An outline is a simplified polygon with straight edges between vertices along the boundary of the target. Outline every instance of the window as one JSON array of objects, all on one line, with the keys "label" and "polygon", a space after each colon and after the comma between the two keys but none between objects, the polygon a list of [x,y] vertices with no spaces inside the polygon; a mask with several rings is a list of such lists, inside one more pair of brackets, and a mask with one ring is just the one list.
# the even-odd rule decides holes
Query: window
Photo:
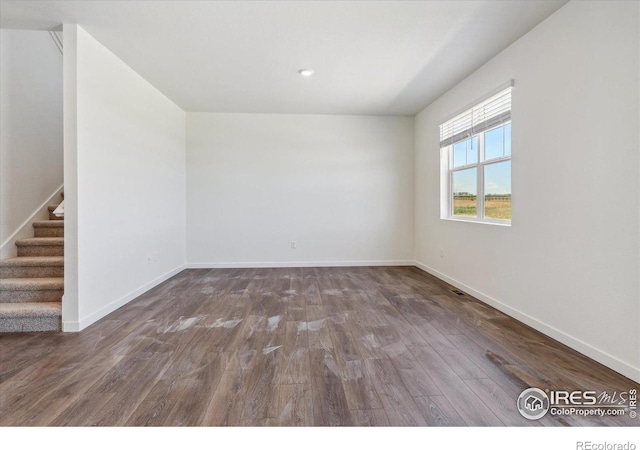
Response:
[{"label": "window", "polygon": [[491,96],[440,125],[440,142],[442,166],[442,188],[446,195],[442,195],[441,218],[454,219],[507,225],[511,223],[511,82],[508,87],[502,89],[496,94]]}]

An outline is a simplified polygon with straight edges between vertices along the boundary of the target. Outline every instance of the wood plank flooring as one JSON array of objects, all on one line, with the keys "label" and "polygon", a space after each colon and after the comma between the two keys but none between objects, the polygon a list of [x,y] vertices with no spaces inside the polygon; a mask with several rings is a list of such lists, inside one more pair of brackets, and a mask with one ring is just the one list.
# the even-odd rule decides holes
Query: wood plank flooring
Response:
[{"label": "wood plank flooring", "polygon": [[186,270],[79,333],[0,334],[0,426],[108,426],[495,426],[638,425],[637,421],[626,417],[546,417],[537,421],[525,420],[516,409],[516,397],[527,387],[570,390],[626,391],[639,385],[468,296],[457,296],[449,285],[417,269],[406,267],[362,267],[352,268],[234,269]]}]

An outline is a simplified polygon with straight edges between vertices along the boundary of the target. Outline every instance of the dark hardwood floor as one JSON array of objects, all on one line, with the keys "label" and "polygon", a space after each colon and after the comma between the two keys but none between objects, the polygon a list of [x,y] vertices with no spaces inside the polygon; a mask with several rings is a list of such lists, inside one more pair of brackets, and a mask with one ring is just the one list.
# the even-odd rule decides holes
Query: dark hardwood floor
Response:
[{"label": "dark hardwood floor", "polygon": [[332,426],[489,426],[638,425],[638,421],[625,417],[546,416],[537,422],[524,419],[516,409],[516,399],[523,389],[532,386],[544,389],[626,391],[639,385],[470,297],[453,294],[451,286],[413,267],[351,268],[227,269],[184,271],[80,333],[41,333],[0,335],[0,425],[205,426]]}]

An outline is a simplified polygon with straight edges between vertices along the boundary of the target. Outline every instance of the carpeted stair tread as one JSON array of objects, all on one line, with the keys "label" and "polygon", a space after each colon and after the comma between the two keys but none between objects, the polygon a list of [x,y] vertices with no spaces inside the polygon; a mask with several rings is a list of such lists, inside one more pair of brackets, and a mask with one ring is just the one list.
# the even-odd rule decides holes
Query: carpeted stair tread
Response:
[{"label": "carpeted stair tread", "polygon": [[36,237],[32,238],[21,239],[15,242],[18,247],[23,246],[64,246],[64,238],[60,237]]},{"label": "carpeted stair tread", "polygon": [[35,221],[32,225],[34,229],[34,237],[64,237],[64,220],[46,220],[44,221]]},{"label": "carpeted stair tread", "polygon": [[30,267],[53,266],[64,266],[64,256],[24,256],[22,257],[16,257],[4,260],[0,260],[0,267]]},{"label": "carpeted stair tread", "polygon": [[0,291],[39,291],[60,290],[64,290],[64,278],[59,277],[55,278],[16,278],[0,279]]},{"label": "carpeted stair tread", "polygon": [[64,256],[20,256],[4,260],[0,260],[0,279],[29,278],[45,278],[64,277]]},{"label": "carpeted stair tread", "polygon": [[33,223],[33,227],[36,228],[64,228],[64,220],[45,220],[43,221],[34,221]]},{"label": "carpeted stair tread", "polygon": [[37,303],[0,303],[0,319],[26,317],[56,317],[61,316],[61,302],[39,302]]},{"label": "carpeted stair tread", "polygon": [[17,251],[17,256],[21,257],[32,256],[34,257],[39,256],[64,256],[64,237],[35,237],[33,238],[23,239],[16,241]]}]

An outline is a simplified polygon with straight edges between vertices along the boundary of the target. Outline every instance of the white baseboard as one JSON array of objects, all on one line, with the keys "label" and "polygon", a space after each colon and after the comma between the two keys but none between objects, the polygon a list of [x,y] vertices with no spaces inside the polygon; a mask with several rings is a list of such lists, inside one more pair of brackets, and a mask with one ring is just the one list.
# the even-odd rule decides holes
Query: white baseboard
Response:
[{"label": "white baseboard", "polygon": [[414,266],[460,289],[481,301],[512,317],[546,335],[562,343],[604,365],[636,382],[640,383],[640,368],[631,365],[617,358],[616,357],[541,321],[529,315],[511,307],[479,291],[426,265],[416,261]]},{"label": "white baseboard", "polygon": [[48,206],[51,205],[55,198],[60,195],[64,187],[62,184],[53,194],[34,211],[32,215],[25,220],[0,246],[0,257],[2,259],[16,256],[17,252],[17,248],[15,246],[15,241],[26,238],[33,237],[33,233],[32,222],[39,220],[48,220]]},{"label": "white baseboard", "polygon": [[409,260],[391,260],[389,261],[314,261],[274,262],[233,262],[211,263],[187,263],[186,268],[191,269],[196,269],[200,268],[204,269],[221,268],[285,268],[308,267],[344,267],[377,266],[414,266],[416,262]]},{"label": "white baseboard", "polygon": [[78,322],[63,322],[63,331],[68,332],[77,332],[82,330],[119,308],[151,289],[185,269],[186,265],[182,265],[164,274],[141,287],[129,293],[87,316],[83,318]]},{"label": "white baseboard", "polygon": [[[76,321],[63,321],[62,324],[62,331],[65,332],[78,332],[81,330],[80,327],[80,322]],[[62,301],[64,302],[64,295]]]}]

